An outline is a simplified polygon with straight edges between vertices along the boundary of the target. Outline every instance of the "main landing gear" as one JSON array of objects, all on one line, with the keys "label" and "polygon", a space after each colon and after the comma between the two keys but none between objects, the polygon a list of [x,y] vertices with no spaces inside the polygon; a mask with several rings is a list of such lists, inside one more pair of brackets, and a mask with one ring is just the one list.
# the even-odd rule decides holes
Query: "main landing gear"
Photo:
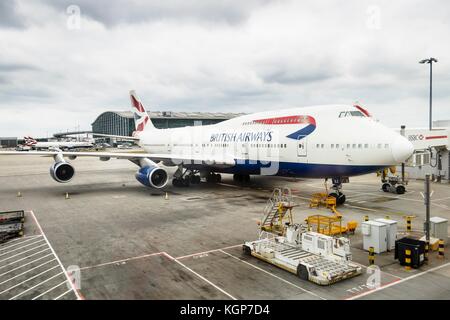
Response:
[{"label": "main landing gear", "polygon": [[341,192],[342,188],[342,183],[344,182],[348,182],[348,178],[332,178],[332,182],[333,184],[331,188],[331,193],[330,191],[329,196],[332,196],[336,198],[336,205],[340,205],[344,204],[346,200],[346,195]]},{"label": "main landing gear", "polygon": [[[185,169],[183,173],[183,168],[179,168],[175,173],[171,184],[175,187],[188,187],[192,184],[200,184],[201,180],[201,176],[199,170],[191,170]],[[221,183],[221,175],[212,172],[208,172],[205,177],[208,183]]]}]

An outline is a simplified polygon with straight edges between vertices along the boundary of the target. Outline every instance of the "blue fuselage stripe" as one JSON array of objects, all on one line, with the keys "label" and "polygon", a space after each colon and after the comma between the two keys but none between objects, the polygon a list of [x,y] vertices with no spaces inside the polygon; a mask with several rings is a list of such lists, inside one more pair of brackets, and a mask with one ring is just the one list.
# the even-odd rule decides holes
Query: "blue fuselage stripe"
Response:
[{"label": "blue fuselage stripe", "polygon": [[[319,164],[313,164],[293,162],[272,162],[268,164],[253,160],[239,160],[235,166],[227,168],[212,168],[214,172],[228,173],[233,174],[242,174],[259,175],[263,173],[261,169],[270,167],[275,168],[275,174],[270,174],[268,175],[291,177],[316,178],[321,178],[345,176],[352,176],[361,175],[378,171],[386,167],[387,166],[359,165],[341,165]],[[194,169],[200,169],[204,166],[186,165],[187,168]],[[265,172],[269,172],[272,170],[268,170]]]}]

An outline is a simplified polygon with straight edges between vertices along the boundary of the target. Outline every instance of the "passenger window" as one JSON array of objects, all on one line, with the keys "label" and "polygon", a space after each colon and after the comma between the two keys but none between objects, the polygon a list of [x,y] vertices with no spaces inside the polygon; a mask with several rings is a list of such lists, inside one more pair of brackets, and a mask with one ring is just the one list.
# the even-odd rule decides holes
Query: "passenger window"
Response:
[{"label": "passenger window", "polygon": [[339,144],[336,144],[336,148],[338,149],[339,148]]},{"label": "passenger window", "polygon": [[369,148],[367,147],[370,145],[366,144],[364,146],[365,148]]},{"label": "passenger window", "polygon": [[385,144],[385,148],[389,148],[389,144]]},{"label": "passenger window", "polygon": [[353,149],[356,148],[356,144],[353,144],[352,147]]},{"label": "passenger window", "polygon": [[358,144],[358,148],[362,148],[362,144]]}]

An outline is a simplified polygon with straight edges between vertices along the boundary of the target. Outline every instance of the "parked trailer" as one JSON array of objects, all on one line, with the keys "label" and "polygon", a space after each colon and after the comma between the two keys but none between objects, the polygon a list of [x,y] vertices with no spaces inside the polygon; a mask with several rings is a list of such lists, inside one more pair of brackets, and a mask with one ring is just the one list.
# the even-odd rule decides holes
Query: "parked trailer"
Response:
[{"label": "parked trailer", "polygon": [[298,225],[292,225],[287,227],[286,236],[271,236],[267,233],[267,237],[256,241],[246,242],[243,246],[244,253],[265,261],[297,275],[303,280],[307,280],[320,285],[330,285],[339,281],[359,275],[362,271],[362,267],[351,262],[351,257],[349,241],[347,238],[335,238],[314,232],[301,232],[302,228]]},{"label": "parked trailer", "polygon": [[16,210],[18,211],[14,211],[0,212],[0,224],[8,223],[13,222],[21,222],[23,223],[25,219],[25,215],[23,210]]}]

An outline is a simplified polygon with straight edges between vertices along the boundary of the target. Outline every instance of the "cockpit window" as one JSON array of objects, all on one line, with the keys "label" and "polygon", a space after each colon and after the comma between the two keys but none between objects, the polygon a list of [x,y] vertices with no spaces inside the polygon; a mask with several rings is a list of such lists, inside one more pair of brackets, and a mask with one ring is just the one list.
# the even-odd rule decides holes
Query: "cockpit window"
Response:
[{"label": "cockpit window", "polygon": [[365,117],[365,116],[362,112],[358,111],[343,111],[339,113],[339,118],[348,117]]}]

